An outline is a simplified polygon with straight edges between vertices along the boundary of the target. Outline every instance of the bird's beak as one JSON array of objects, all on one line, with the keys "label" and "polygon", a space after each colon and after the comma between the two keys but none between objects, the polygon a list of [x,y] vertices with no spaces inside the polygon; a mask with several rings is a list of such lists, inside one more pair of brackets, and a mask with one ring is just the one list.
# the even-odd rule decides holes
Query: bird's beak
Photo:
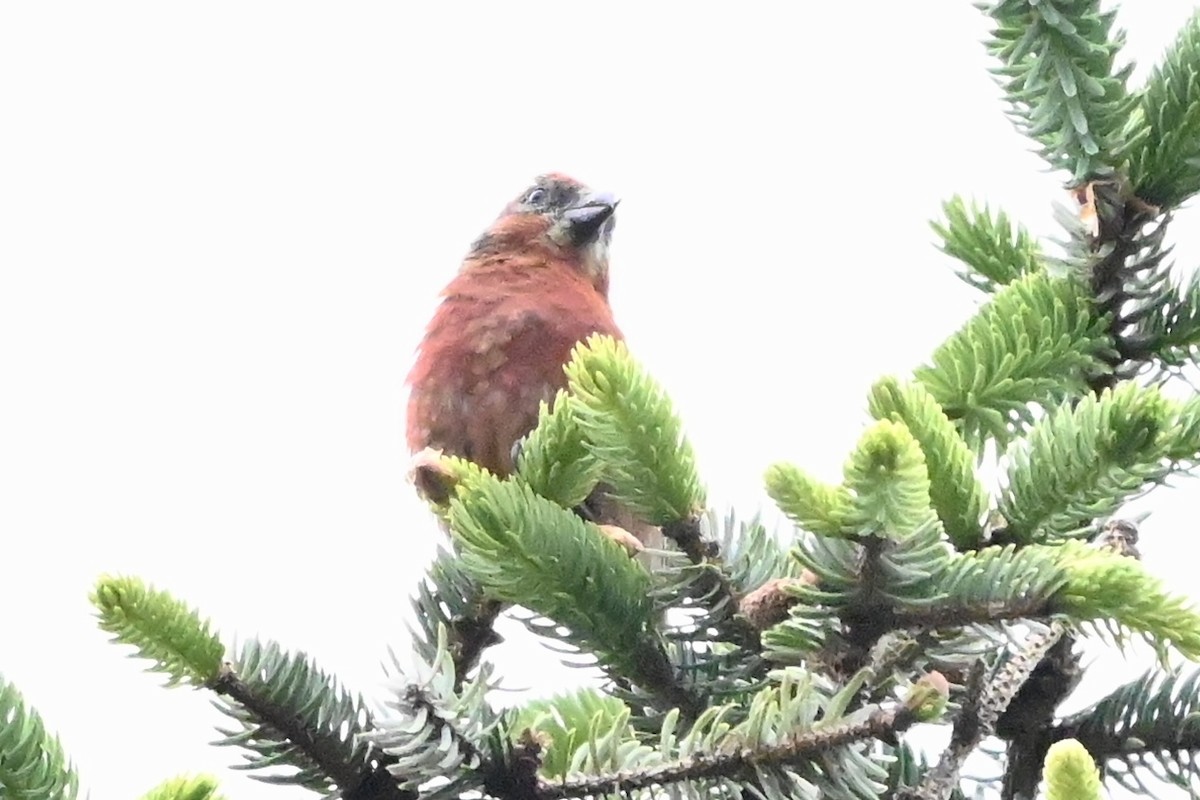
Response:
[{"label": "bird's beak", "polygon": [[575,204],[564,212],[564,217],[572,243],[576,246],[582,246],[596,240],[605,223],[612,217],[620,201],[613,194],[606,192],[595,192],[584,196]]}]

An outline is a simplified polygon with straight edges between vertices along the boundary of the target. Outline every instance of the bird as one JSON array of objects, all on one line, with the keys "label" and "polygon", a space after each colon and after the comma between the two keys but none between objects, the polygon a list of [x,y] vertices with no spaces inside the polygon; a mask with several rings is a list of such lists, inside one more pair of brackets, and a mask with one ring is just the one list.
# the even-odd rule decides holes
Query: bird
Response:
[{"label": "bird", "polygon": [[[595,333],[623,339],[609,302],[609,254],[619,200],[610,192],[596,191],[562,172],[540,175],[510,203],[474,243],[446,288],[418,347],[416,359],[405,381],[409,388],[406,428],[407,445],[414,455],[433,453],[463,457],[502,478],[513,474],[519,442],[535,427],[542,402],[549,403],[567,383],[564,367],[575,345]],[[631,552],[661,543],[658,528],[635,519],[600,487],[576,511]],[[414,470],[418,489],[428,497],[437,491]]]}]

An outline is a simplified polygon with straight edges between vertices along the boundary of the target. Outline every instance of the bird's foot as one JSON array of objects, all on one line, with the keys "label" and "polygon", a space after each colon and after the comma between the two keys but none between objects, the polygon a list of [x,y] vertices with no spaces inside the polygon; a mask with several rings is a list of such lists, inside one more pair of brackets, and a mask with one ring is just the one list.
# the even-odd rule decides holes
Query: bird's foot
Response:
[{"label": "bird's foot", "polygon": [[603,535],[623,548],[631,557],[635,557],[645,549],[637,537],[623,528],[616,525],[604,524],[598,524],[597,527]]},{"label": "bird's foot", "polygon": [[427,447],[414,455],[410,465],[409,476],[421,496],[428,502],[438,507],[445,506],[454,492],[456,477],[443,461],[443,452],[437,448]]}]

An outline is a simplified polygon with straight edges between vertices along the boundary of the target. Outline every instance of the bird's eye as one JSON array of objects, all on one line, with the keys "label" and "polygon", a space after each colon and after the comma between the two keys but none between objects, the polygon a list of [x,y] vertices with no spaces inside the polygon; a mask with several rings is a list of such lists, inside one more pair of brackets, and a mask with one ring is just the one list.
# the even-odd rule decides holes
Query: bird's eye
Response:
[{"label": "bird's eye", "polygon": [[538,187],[529,191],[526,196],[524,201],[526,205],[536,206],[544,202],[547,196],[547,193],[545,189]]}]

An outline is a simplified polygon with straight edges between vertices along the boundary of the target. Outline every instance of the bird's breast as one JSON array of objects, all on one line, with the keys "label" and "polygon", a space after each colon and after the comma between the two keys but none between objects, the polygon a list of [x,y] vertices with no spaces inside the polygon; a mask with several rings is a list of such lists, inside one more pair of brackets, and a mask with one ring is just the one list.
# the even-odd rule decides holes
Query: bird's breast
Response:
[{"label": "bird's breast", "polygon": [[563,368],[574,345],[596,332],[621,337],[606,299],[579,275],[564,271],[502,275],[486,281],[465,271],[449,287],[430,325],[409,378],[411,389],[408,426],[409,445],[414,451],[430,446],[474,460],[503,475],[512,470],[511,447],[535,425],[539,404],[566,384]]}]

